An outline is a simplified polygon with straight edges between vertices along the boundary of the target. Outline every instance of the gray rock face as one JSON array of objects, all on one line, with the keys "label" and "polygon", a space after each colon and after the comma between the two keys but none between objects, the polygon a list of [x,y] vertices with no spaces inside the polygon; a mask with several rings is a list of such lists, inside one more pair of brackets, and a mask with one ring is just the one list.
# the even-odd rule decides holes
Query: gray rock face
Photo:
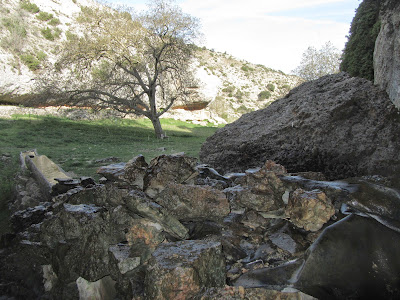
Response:
[{"label": "gray rock face", "polygon": [[191,240],[174,243],[168,243],[159,246],[150,259],[146,276],[146,293],[147,299],[190,299],[204,287],[222,287],[225,283],[225,261],[222,252],[221,244],[217,242],[197,241],[189,241]]},{"label": "gray rock face", "polygon": [[152,160],[149,165],[146,176],[144,179],[144,187],[145,191],[150,197],[154,197],[165,188],[166,185],[170,183],[183,183],[189,179],[192,174],[196,173],[195,167],[197,163],[197,159],[190,157],[188,157],[183,154],[176,154],[174,155],[162,155]]},{"label": "gray rock face", "polygon": [[185,185],[181,184],[169,184],[159,195],[155,200],[159,204],[163,207],[173,216],[180,220],[192,221],[221,219],[230,213],[230,209],[229,202],[223,192],[208,186]]},{"label": "gray rock face", "polygon": [[309,248],[305,264],[301,269],[296,285],[301,290],[320,299],[396,299],[400,291],[400,280],[398,275],[400,271],[400,254],[398,250],[400,234],[370,219],[352,215],[327,228],[313,246]]},{"label": "gray rock face", "polygon": [[324,173],[330,179],[344,178],[359,175],[371,174],[392,175],[398,173],[400,169],[400,117],[396,108],[384,92],[367,80],[351,77],[345,73],[341,73],[323,77],[317,80],[305,83],[291,91],[286,97],[275,102],[265,109],[246,114],[237,121],[226,126],[218,131],[203,144],[200,154],[200,160],[224,172],[241,171],[261,165],[269,159],[285,166],[289,172],[315,171]]},{"label": "gray rock face", "polygon": [[390,98],[397,107],[400,107],[400,25],[400,2],[396,0],[384,0],[382,4],[380,17],[381,21],[381,28],[375,44],[374,57],[374,72],[375,84],[379,85],[382,89],[386,90]]}]

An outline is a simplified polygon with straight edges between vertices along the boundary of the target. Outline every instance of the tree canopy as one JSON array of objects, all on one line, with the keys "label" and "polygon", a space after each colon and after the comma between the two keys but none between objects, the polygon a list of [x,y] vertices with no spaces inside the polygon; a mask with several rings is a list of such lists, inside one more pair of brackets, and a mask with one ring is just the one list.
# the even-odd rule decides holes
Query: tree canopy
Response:
[{"label": "tree canopy", "polygon": [[334,47],[330,41],[324,44],[321,49],[317,49],[314,47],[308,47],[306,51],[303,53],[301,62],[299,66],[294,70],[292,72],[297,75],[308,81],[316,79],[325,75],[337,73],[339,72],[340,58],[341,55],[338,49]]},{"label": "tree canopy", "polygon": [[125,10],[114,10],[104,7],[84,7],[77,20],[79,25],[77,32],[68,34],[59,60],[56,64],[55,73],[46,76],[43,95],[59,104],[90,107],[97,109],[111,108],[124,113],[144,116],[152,120],[157,138],[162,138],[164,134],[159,119],[176,101],[184,101],[189,94],[188,87],[193,86],[194,77],[190,68],[193,48],[191,45],[199,35],[199,24],[198,20],[182,12],[180,8],[168,0],[155,0],[150,4],[147,11],[139,14]]},{"label": "tree canopy", "polygon": [[343,54],[340,69],[348,73],[352,76],[365,78],[372,81],[374,80],[373,55],[375,47],[375,43],[380,30],[379,11],[380,13],[381,0],[364,0],[357,9],[355,16],[352,21],[348,38]]}]

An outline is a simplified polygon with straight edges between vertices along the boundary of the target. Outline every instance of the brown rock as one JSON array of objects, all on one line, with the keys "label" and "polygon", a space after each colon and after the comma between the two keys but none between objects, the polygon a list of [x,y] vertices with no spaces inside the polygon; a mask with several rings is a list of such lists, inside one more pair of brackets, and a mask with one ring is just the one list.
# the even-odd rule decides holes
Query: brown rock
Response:
[{"label": "brown rock", "polygon": [[287,205],[285,213],[289,217],[291,222],[298,227],[303,228],[308,231],[317,231],[335,214],[335,210],[331,202],[327,197],[326,194],[319,190],[307,191],[300,189],[296,189],[290,196],[288,205]]},{"label": "brown rock", "polygon": [[171,215],[176,217],[180,221],[184,220],[188,221],[211,220],[220,219],[229,214],[230,210],[229,203],[225,195],[222,191],[206,186],[201,186],[177,184],[171,183],[158,196],[155,201],[169,211]]},{"label": "brown rock", "polygon": [[189,179],[196,172],[195,168],[197,161],[197,159],[187,156],[183,154],[177,154],[173,155],[162,155],[153,159],[150,163],[147,173],[144,180],[144,190],[149,196],[153,198],[165,188],[167,184],[172,183],[183,183]]},{"label": "brown rock", "polygon": [[183,242],[161,244],[152,255],[152,258],[149,260],[145,282],[145,290],[147,299],[188,299],[192,298],[204,287],[222,287],[225,283],[225,261],[222,252],[221,244],[217,242],[213,242],[188,240]]}]

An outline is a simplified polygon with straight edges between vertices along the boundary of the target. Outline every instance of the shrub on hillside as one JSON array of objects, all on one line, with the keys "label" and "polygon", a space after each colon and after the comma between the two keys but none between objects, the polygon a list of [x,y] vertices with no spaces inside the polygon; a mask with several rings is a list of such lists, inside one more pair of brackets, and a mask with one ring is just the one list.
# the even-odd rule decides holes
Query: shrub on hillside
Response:
[{"label": "shrub on hillside", "polygon": [[2,37],[0,45],[4,50],[5,49],[14,53],[19,53],[24,45],[27,34],[23,20],[17,16],[19,15],[15,15],[10,17],[4,18],[1,21],[2,25],[8,30],[10,34]]},{"label": "shrub on hillside", "polygon": [[21,8],[29,12],[33,13],[37,13],[41,10],[39,8],[36,4],[29,2],[31,1],[22,1],[20,4],[20,8]]},{"label": "shrub on hillside", "polygon": [[224,88],[223,87],[222,92],[229,93],[233,93],[235,91],[235,87],[233,86],[229,86]]},{"label": "shrub on hillside", "polygon": [[267,99],[271,97],[271,95],[270,91],[263,91],[259,93],[258,96],[258,100],[263,100]]},{"label": "shrub on hillside", "polygon": [[250,71],[254,71],[254,69],[246,65],[243,65],[241,68],[241,70],[246,72]]},{"label": "shrub on hillside", "polygon": [[268,85],[266,86],[269,91],[274,92],[275,90],[275,85],[271,83],[268,83],[270,84],[266,84]]},{"label": "shrub on hillside", "polygon": [[38,20],[44,21],[48,21],[52,19],[53,18],[53,14],[41,11],[36,17]]},{"label": "shrub on hillside", "polygon": [[54,41],[55,38],[53,34],[51,29],[48,27],[44,28],[42,28],[41,31],[42,34],[47,40]]},{"label": "shrub on hillside", "polygon": [[56,26],[60,24],[61,23],[59,19],[57,18],[52,18],[48,23],[49,25]]},{"label": "shrub on hillside", "polygon": [[32,54],[30,53],[26,53],[21,55],[20,54],[20,58],[25,65],[32,71],[34,71],[40,69],[40,63],[39,59]]},{"label": "shrub on hillside", "polygon": [[27,32],[23,23],[18,17],[14,16],[13,17],[3,18],[2,21],[3,26],[6,27],[11,34],[15,34],[19,36],[24,37],[27,35]]}]

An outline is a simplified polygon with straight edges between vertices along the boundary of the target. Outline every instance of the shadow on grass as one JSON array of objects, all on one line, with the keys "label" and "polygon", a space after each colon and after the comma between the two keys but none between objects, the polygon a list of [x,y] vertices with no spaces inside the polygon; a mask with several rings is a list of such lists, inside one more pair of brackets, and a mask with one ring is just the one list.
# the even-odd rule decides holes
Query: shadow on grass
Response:
[{"label": "shadow on grass", "polygon": [[[0,155],[5,154],[11,157],[12,164],[9,168],[17,170],[19,152],[37,148],[38,153],[47,156],[73,176],[90,176],[95,177],[96,170],[100,165],[94,161],[109,157],[115,157],[122,161],[126,161],[140,154],[144,155],[148,162],[157,155],[184,152],[190,156],[197,157],[202,143],[218,129],[214,127],[205,127],[172,120],[161,120],[164,129],[170,138],[162,140],[155,139],[154,131],[150,121],[144,120],[125,120],[127,119],[88,121],[74,121],[69,119],[50,116],[16,115],[11,119],[0,119]],[[6,182],[6,178],[8,183],[0,188],[0,205],[5,203],[9,197],[2,196],[13,182],[13,176],[6,172],[4,168],[0,168],[0,180]]]}]

